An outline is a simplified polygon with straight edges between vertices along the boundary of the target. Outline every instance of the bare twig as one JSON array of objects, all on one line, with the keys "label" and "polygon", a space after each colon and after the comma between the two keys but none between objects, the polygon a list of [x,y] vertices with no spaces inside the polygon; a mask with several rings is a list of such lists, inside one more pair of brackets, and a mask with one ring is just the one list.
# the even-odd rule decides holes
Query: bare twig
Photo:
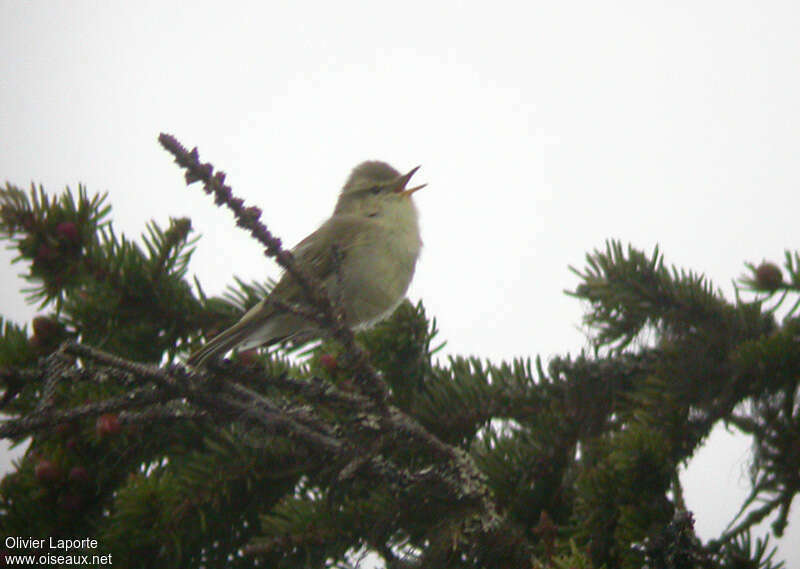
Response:
[{"label": "bare twig", "polygon": [[205,420],[212,417],[206,410],[199,410],[189,406],[180,404],[172,405],[168,402],[167,404],[160,404],[149,407],[141,411],[125,411],[118,416],[121,424],[145,424],[184,421],[190,420],[192,421]]},{"label": "bare twig", "polygon": [[310,304],[319,309],[322,317],[317,320],[324,327],[344,346],[346,355],[346,364],[353,373],[355,382],[369,395],[379,401],[384,401],[388,396],[388,388],[357,344],[353,333],[343,320],[337,317],[337,311],[322,286],[298,267],[292,254],[282,246],[281,240],[273,235],[260,220],[261,210],[255,206],[245,207],[242,199],[234,196],[231,188],[225,184],[225,174],[221,172],[214,173],[214,167],[209,163],[200,163],[197,147],[188,152],[173,136],[163,133],[159,135],[159,141],[163,147],[175,157],[175,162],[186,170],[185,178],[188,185],[197,181],[203,182],[205,192],[214,196],[215,202],[230,208],[236,218],[237,225],[246,229],[265,247],[265,254],[274,258],[279,265],[286,270],[300,287]]}]

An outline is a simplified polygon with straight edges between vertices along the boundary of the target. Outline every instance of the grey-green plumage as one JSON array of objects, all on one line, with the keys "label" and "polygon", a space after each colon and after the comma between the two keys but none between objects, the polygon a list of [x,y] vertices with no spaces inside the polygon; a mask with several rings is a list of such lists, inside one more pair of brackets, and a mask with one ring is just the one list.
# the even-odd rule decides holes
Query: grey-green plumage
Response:
[{"label": "grey-green plumage", "polygon": [[[403,175],[384,162],[368,161],[355,167],[341,192],[332,216],[292,250],[298,265],[303,271],[319,280],[336,300],[341,297],[348,324],[354,327],[368,326],[390,315],[403,298],[412,279],[422,243],[419,235],[418,216],[411,195],[423,186],[406,189],[407,184],[418,167]],[[279,299],[283,303],[303,305],[306,301],[299,287],[289,275],[284,274],[270,294],[245,314],[240,321],[214,338],[189,358],[188,364],[197,366],[236,347],[246,349],[294,338],[320,335],[315,324],[275,306],[271,299]],[[341,275],[334,274],[334,248],[341,253]]]}]

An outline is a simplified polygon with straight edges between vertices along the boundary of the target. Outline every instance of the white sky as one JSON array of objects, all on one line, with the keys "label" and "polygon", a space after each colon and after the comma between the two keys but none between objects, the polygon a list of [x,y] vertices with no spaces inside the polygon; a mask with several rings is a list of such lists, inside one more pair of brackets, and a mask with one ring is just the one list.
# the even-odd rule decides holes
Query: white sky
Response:
[{"label": "white sky", "polygon": [[[796,248],[800,138],[800,5],[794,2],[613,2],[540,2],[514,3],[402,2],[387,7],[375,2],[116,2],[0,0],[0,179],[25,186],[34,180],[53,192],[82,182],[93,192],[109,190],[116,228],[136,237],[152,217],[165,226],[170,216],[190,216],[202,238],[191,267],[209,293],[220,293],[234,274],[253,280],[278,275],[277,267],[197,187],[185,188],[182,173],[155,141],[159,131],[170,132],[225,172],[235,192],[264,209],[263,221],[291,246],[330,214],[338,189],[354,165],[365,159],[383,159],[404,171],[421,163],[416,179],[430,186],[417,195],[425,247],[409,297],[424,301],[451,353],[500,359],[576,352],[587,343],[579,328],[583,306],[562,293],[577,284],[567,265],[583,266],[584,254],[614,236],[650,252],[658,242],[670,263],[705,273],[729,295],[745,261],[781,260],[784,248]],[[747,488],[748,441],[716,432],[684,476],[688,505],[695,510],[700,536],[711,537],[725,525]],[[10,252],[1,252],[2,315],[22,323],[36,313],[23,303]],[[800,516],[796,512],[780,553],[800,567]]]}]

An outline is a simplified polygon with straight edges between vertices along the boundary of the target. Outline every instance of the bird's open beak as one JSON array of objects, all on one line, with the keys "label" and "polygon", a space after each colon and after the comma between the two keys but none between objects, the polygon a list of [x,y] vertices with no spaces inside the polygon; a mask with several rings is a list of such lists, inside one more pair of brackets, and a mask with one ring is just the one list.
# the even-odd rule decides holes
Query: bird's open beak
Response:
[{"label": "bird's open beak", "polygon": [[410,197],[415,192],[425,187],[428,184],[424,184],[406,189],[406,187],[411,178],[414,174],[421,166],[417,166],[404,175],[399,178],[396,186],[394,192],[406,197]]}]

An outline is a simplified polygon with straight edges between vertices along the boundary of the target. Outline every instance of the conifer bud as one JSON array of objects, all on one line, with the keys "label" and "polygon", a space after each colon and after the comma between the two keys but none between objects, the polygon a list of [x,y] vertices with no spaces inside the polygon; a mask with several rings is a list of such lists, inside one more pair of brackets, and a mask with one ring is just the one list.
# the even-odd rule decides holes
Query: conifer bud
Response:
[{"label": "conifer bud", "polygon": [[40,339],[38,340],[46,342],[57,336],[61,330],[61,326],[59,322],[53,318],[48,316],[38,316],[33,319],[32,324],[34,335]]},{"label": "conifer bud", "polygon": [[112,435],[115,435],[121,432],[121,425],[117,415],[112,413],[109,413],[99,416],[96,422],[96,434],[101,438]]},{"label": "conifer bud", "polygon": [[75,425],[71,423],[60,423],[55,426],[55,432],[60,436],[65,438],[70,435],[75,431]]},{"label": "conifer bud", "polygon": [[780,287],[783,283],[782,273],[779,267],[773,263],[769,262],[764,262],[757,267],[755,272],[756,278],[756,285],[760,290],[773,291]]},{"label": "conifer bud", "polygon": [[29,212],[26,212],[21,215],[20,220],[20,224],[23,229],[27,231],[31,231],[35,228],[36,224],[36,220],[33,214]]},{"label": "conifer bud", "polygon": [[79,466],[74,466],[70,471],[68,477],[70,481],[80,484],[86,484],[89,480],[89,476],[88,472],[85,467]]},{"label": "conifer bud", "polygon": [[56,230],[60,237],[69,241],[76,242],[79,240],[79,233],[76,224],[73,222],[62,222],[57,225]]},{"label": "conifer bud", "polygon": [[54,260],[58,255],[57,251],[45,244],[40,244],[36,253],[35,260],[41,262],[48,262]]},{"label": "conifer bud", "polygon": [[321,366],[329,373],[334,374],[338,367],[338,362],[336,356],[329,354],[325,353],[320,356],[319,361]]},{"label": "conifer bud", "polygon": [[66,511],[78,511],[82,508],[83,504],[83,498],[79,494],[72,492],[64,492],[60,497],[59,502],[62,508]]},{"label": "conifer bud", "polygon": [[248,366],[254,365],[257,361],[257,357],[258,353],[256,348],[246,350],[238,353],[237,356],[238,361],[243,365]]},{"label": "conifer bud", "polygon": [[34,472],[36,479],[41,483],[52,483],[58,481],[61,477],[61,469],[52,461],[45,459],[41,459],[35,467]]}]

